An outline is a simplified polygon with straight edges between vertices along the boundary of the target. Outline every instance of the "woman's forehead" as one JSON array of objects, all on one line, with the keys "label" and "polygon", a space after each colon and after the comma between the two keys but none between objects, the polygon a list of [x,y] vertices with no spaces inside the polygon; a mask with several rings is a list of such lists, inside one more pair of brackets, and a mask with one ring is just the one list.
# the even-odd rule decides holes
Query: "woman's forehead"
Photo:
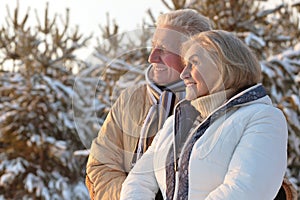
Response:
[{"label": "woman's forehead", "polygon": [[[205,50],[202,46],[198,44],[193,44],[192,42],[188,44],[185,44],[185,48],[183,49],[185,49],[183,53],[184,55],[184,59],[187,60],[191,59],[193,56],[202,57],[204,55],[208,55],[208,52],[206,51]],[[189,45],[191,46],[188,46]]]}]

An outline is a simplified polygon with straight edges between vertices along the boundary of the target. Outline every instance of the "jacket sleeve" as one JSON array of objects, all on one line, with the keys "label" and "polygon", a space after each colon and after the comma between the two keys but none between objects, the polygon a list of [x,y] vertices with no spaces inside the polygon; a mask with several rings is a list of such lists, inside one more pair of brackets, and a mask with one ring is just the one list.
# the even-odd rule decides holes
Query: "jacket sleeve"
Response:
[{"label": "jacket sleeve", "polygon": [[122,187],[120,200],[150,200],[155,199],[155,196],[159,188],[158,184],[156,180],[154,171],[153,162],[154,154],[160,131],[158,132],[153,141],[151,145],[145,153],[132,169],[124,182]]},{"label": "jacket sleeve", "polygon": [[251,200],[255,199],[268,200],[274,199],[281,185],[285,173],[287,161],[287,137],[288,137],[286,120],[281,111],[268,105],[265,109],[262,109],[253,115],[246,126],[242,137],[232,156],[232,158],[226,175],[222,184],[210,193],[206,199],[207,200]]},{"label": "jacket sleeve", "polygon": [[122,184],[125,179],[127,174],[125,171],[124,164],[123,135],[121,127],[121,120],[122,108],[123,100],[121,95],[111,109],[99,133],[97,138],[93,140],[92,144],[89,158],[87,164],[86,171],[87,175],[86,180],[86,184],[88,187],[91,199],[105,199],[118,200],[120,193]]}]

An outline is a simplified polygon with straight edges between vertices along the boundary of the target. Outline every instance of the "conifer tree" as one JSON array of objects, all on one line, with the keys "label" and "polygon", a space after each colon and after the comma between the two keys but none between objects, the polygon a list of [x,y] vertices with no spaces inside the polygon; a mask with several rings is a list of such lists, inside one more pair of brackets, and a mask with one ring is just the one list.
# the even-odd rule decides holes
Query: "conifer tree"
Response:
[{"label": "conifer tree", "polygon": [[82,36],[77,28],[71,32],[69,25],[69,10],[59,24],[57,15],[50,19],[49,14],[48,4],[45,9],[45,16],[42,22],[37,15],[37,26],[29,26],[27,22],[29,17],[28,11],[24,16],[19,16],[19,7],[18,5],[11,16],[9,12],[6,21],[6,26],[2,26],[0,32],[0,108],[0,199],[71,199],[87,199],[87,193],[84,183],[84,172],[85,160],[79,159],[73,154],[76,150],[84,148],[76,131],[71,105],[72,97],[78,95],[72,90],[75,77],[73,73],[75,68],[80,68],[84,63],[76,58],[73,52],[85,46],[89,38]]}]

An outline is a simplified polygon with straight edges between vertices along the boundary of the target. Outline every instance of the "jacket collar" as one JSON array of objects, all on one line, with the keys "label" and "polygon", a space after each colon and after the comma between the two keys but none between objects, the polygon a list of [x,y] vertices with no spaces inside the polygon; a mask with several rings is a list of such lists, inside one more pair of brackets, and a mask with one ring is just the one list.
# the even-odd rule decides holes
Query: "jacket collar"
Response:
[{"label": "jacket collar", "polygon": [[159,99],[159,98],[163,91],[171,91],[176,95],[177,99],[182,100],[185,96],[185,85],[183,81],[181,80],[178,81],[162,87],[163,86],[159,86],[151,79],[151,75],[152,65],[150,65],[147,69],[145,75],[145,77],[147,85],[147,90],[149,91],[149,95],[153,103],[156,104]]}]

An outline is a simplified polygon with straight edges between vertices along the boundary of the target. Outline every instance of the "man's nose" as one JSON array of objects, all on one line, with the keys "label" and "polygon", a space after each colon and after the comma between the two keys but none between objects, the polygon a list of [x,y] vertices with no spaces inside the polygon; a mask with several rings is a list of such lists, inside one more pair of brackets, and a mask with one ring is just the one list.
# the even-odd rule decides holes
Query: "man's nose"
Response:
[{"label": "man's nose", "polygon": [[150,63],[159,63],[161,61],[160,58],[160,49],[159,49],[155,47],[156,48],[153,48],[149,56],[148,61]]}]

